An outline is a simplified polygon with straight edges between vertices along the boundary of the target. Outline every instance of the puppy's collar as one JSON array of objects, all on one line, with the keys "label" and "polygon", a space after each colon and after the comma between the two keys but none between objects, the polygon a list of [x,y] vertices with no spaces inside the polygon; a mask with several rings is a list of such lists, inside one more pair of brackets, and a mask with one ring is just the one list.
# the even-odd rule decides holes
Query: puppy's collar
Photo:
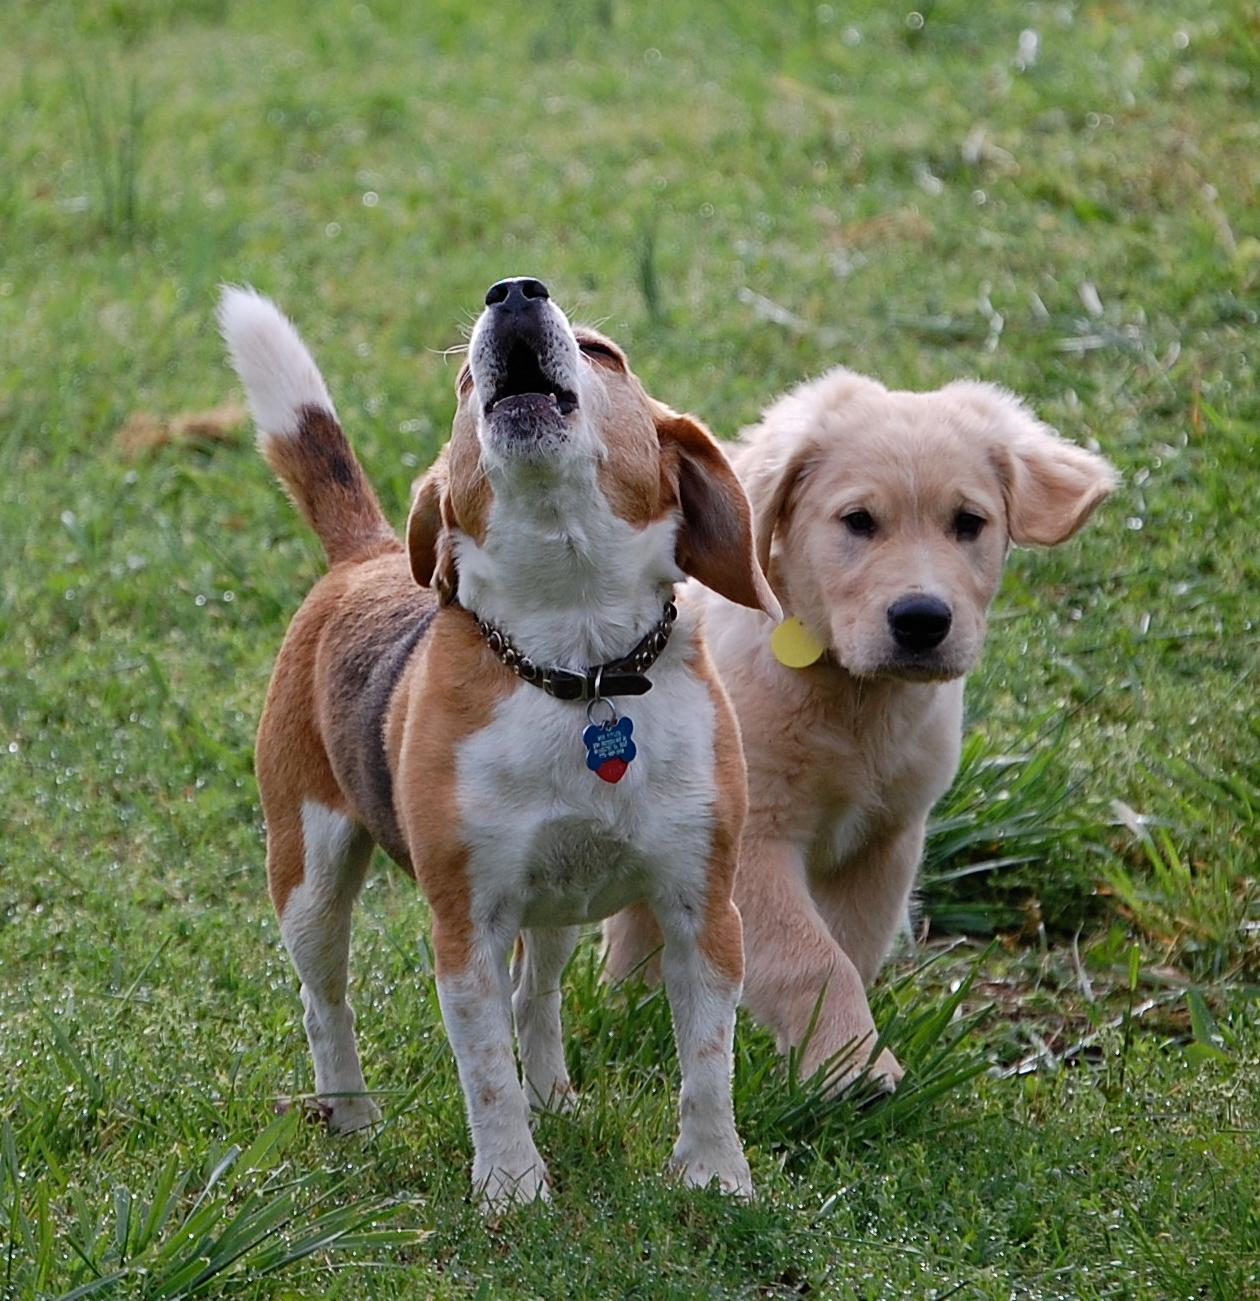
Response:
[{"label": "puppy's collar", "polygon": [[618,659],[581,670],[575,670],[557,666],[540,666],[518,649],[505,632],[487,621],[477,618],[478,629],[495,656],[517,676],[557,699],[567,701],[590,701],[612,697],[642,695],[651,689],[652,683],[646,674],[668,644],[673,624],[677,618],[677,609],[672,599],[666,599],[662,616],[628,654]]}]

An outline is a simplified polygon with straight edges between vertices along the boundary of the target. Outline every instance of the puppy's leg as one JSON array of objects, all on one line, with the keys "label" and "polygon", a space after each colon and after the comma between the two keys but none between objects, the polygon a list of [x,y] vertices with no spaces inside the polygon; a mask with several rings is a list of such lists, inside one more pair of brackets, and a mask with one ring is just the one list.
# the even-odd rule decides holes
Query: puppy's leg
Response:
[{"label": "puppy's leg", "polygon": [[660,951],[662,944],[661,931],[649,906],[641,902],[627,907],[605,921],[603,927],[604,978],[615,983],[624,980],[633,974],[640,974],[651,985],[660,981]]},{"label": "puppy's leg", "polygon": [[[866,1064],[877,1035],[859,970],[833,937],[810,896],[800,851],[789,843],[744,840],[735,896],[744,919],[747,967],[742,1001],[755,1017],[775,1033],[781,1053],[802,1047],[801,1074],[808,1076],[846,1047],[858,1046],[830,1083],[841,1089]],[[872,1074],[891,1090],[904,1073],[890,1052],[882,1049],[870,1067]]]},{"label": "puppy's leg", "polygon": [[346,1133],[372,1125],[380,1120],[380,1111],[367,1093],[356,1044],[354,1014],[346,997],[352,907],[362,885],[372,846],[370,838],[345,815],[311,799],[302,803],[300,817],[281,817],[268,826],[268,876],[279,917],[282,937],[300,978],[305,1026],[315,1068],[315,1091],[332,1133]]},{"label": "puppy's leg", "polygon": [[513,1049],[507,950],[518,927],[484,932],[435,912],[433,932],[439,999],[465,1097],[474,1150],[473,1185],[485,1213],[499,1212],[514,1202],[549,1197],[546,1168],[530,1134],[529,1107],[518,1076]]},{"label": "puppy's leg", "polygon": [[733,1034],[743,968],[743,956],[740,917],[734,905],[724,898],[707,902],[666,900],[655,911],[665,938],[662,968],[674,1023],[681,1072],[680,1131],[670,1164],[689,1186],[704,1187],[716,1178],[721,1190],[751,1197],[751,1174],[734,1124],[732,1094]]},{"label": "puppy's leg", "polygon": [[531,1108],[570,1111],[575,1101],[565,1062],[561,1020],[561,977],[576,945],[580,933],[578,926],[552,929],[535,928],[523,930],[513,969],[514,991],[512,1003],[519,1045],[523,1080]]},{"label": "puppy's leg", "polygon": [[894,835],[865,846],[859,858],[831,876],[814,879],[811,888],[819,910],[831,932],[856,967],[865,985],[874,980],[907,916],[908,905],[922,851],[925,827],[921,822]]}]

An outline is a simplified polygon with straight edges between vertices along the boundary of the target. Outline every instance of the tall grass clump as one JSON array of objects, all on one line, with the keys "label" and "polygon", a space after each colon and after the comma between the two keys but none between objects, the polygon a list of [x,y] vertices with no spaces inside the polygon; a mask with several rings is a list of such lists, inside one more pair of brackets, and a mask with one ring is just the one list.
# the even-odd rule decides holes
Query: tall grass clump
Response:
[{"label": "tall grass clump", "polygon": [[[1170,756],[1149,771],[1161,793],[1159,809],[1141,814],[1118,800],[1112,811],[1127,837],[1104,870],[1105,884],[1134,924],[1162,949],[1166,959],[1179,961],[1198,977],[1212,980],[1234,975],[1260,977],[1260,873],[1257,869],[1256,846],[1260,839],[1260,763],[1239,765],[1229,772],[1215,771],[1184,758]],[[1250,727],[1260,748],[1260,724]]]},{"label": "tall grass clump", "polygon": [[346,1197],[345,1180],[329,1179],[321,1170],[300,1174],[284,1159],[301,1119],[297,1108],[273,1121],[244,1149],[235,1144],[218,1153],[206,1152],[204,1165],[184,1166],[173,1153],[141,1187],[115,1182],[108,1199],[98,1204],[77,1187],[71,1172],[57,1167],[35,1177],[38,1155],[26,1150],[10,1121],[0,1126],[0,1220],[9,1239],[6,1259],[0,1262],[6,1296],[57,1296],[63,1301],[94,1295],[127,1295],[153,1301],[214,1295],[263,1280],[317,1256],[328,1262],[332,1253],[361,1257],[419,1242],[425,1233],[393,1224],[406,1205],[379,1197]]},{"label": "tall grass clump", "polygon": [[128,80],[121,105],[117,88],[105,82],[99,72],[91,82],[78,66],[71,68],[70,79],[73,98],[78,112],[84,151],[96,191],[96,200],[101,227],[108,236],[129,240],[137,233],[140,216],[140,176],[144,135],[145,112],[140,96],[138,82],[134,75]]},{"label": "tall grass clump", "polygon": [[1039,871],[1055,857],[1064,841],[1091,836],[1095,826],[1074,800],[1077,790],[1069,771],[1065,736],[1061,730],[1047,737],[1033,736],[1015,752],[1004,752],[982,731],[972,732],[965,740],[955,781],[930,818],[921,874],[923,908],[938,929],[951,933],[988,934],[1025,925],[1030,913],[1068,914],[1080,909],[1081,883]]}]

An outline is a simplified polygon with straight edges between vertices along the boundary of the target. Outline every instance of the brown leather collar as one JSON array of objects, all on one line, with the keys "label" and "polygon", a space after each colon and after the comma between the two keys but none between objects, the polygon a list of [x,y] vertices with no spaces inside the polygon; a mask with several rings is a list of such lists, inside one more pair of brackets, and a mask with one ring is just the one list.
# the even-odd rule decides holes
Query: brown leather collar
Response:
[{"label": "brown leather collar", "polygon": [[557,666],[539,666],[515,646],[505,632],[489,622],[473,616],[484,639],[497,658],[517,676],[557,699],[567,701],[587,701],[601,698],[642,695],[651,689],[652,683],[646,674],[668,644],[673,624],[677,618],[677,609],[672,599],[666,599],[662,616],[626,656],[581,670],[575,670]]}]

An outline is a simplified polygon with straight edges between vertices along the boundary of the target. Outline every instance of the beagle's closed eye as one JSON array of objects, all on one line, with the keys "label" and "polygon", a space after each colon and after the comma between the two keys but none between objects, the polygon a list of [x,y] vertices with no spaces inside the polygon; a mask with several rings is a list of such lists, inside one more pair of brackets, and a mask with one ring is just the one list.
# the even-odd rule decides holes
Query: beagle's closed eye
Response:
[{"label": "beagle's closed eye", "polygon": [[625,366],[624,360],[620,353],[612,347],[598,340],[586,338],[580,338],[577,342],[582,353],[599,364],[610,365],[617,370],[624,370]]}]

